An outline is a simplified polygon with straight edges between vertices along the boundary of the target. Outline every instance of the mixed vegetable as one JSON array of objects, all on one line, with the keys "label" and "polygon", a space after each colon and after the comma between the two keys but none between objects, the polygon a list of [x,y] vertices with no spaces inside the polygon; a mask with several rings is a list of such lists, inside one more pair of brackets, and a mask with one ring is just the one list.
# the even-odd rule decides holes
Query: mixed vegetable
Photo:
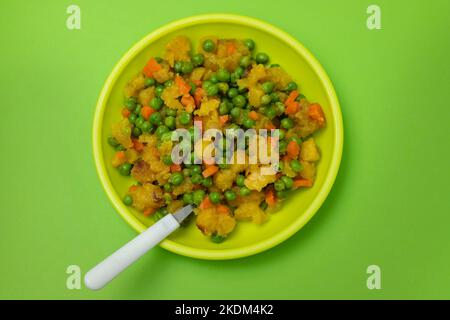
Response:
[{"label": "mixed vegetable", "polygon": [[[313,186],[320,153],[311,134],[325,126],[325,117],[320,104],[309,102],[300,92],[296,83],[278,64],[270,64],[270,57],[264,52],[255,53],[256,44],[253,40],[218,39],[212,36],[201,39],[197,54],[192,52],[191,43],[187,37],[179,36],[168,42],[163,58],[154,57],[149,60],[141,72],[128,82],[124,90],[125,100],[121,120],[113,126],[108,142],[116,151],[112,163],[123,176],[131,176],[137,181],[123,198],[124,203],[157,220],[187,204],[194,204],[198,228],[214,242],[222,242],[234,229],[237,221],[248,220],[261,225],[268,217],[268,213],[277,209],[284,198],[294,189]],[[193,133],[193,121],[201,121],[203,129],[279,129],[279,151],[280,160],[277,174],[263,175],[261,171],[265,164],[217,164],[213,163],[189,164],[173,164],[171,154],[174,144],[171,140],[172,131],[182,127]],[[248,157],[246,146],[236,146],[234,154],[241,152]],[[191,159],[196,155],[192,152]]]}]

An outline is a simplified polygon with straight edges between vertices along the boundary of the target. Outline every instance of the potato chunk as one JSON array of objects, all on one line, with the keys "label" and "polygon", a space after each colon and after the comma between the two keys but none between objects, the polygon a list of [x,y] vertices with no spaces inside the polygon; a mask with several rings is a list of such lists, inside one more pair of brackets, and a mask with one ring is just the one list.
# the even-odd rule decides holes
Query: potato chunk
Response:
[{"label": "potato chunk", "polygon": [[117,123],[112,126],[112,135],[123,147],[127,148],[131,148],[133,145],[133,143],[131,139],[131,125],[128,120],[128,119],[124,118],[119,122]]},{"label": "potato chunk", "polygon": [[213,234],[217,234],[221,236],[227,236],[234,228],[236,223],[234,218],[230,214],[220,213],[217,212],[215,206],[207,209],[196,209],[197,215],[197,219],[196,223],[198,228],[206,235],[209,236]]},{"label": "potato chunk", "polygon": [[130,194],[133,199],[133,207],[140,211],[143,211],[150,208],[154,209],[159,208],[162,204],[162,191],[160,187],[149,183],[146,183],[141,186],[136,186],[130,190]]},{"label": "potato chunk", "polygon": [[300,156],[302,160],[313,162],[317,161],[320,159],[320,155],[317,147],[315,142],[313,138],[309,138],[309,139],[303,142],[301,146],[301,149]]}]

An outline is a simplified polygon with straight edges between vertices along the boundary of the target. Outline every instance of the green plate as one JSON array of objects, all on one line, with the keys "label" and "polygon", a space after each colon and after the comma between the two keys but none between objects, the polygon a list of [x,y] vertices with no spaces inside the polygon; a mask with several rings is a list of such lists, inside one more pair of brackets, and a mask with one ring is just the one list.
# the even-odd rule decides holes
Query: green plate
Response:
[{"label": "green plate", "polygon": [[101,182],[109,198],[122,217],[139,233],[152,224],[152,220],[125,206],[121,200],[133,182],[132,178],[124,178],[112,167],[111,162],[114,152],[107,142],[112,124],[120,119],[120,111],[123,106],[123,89],[128,80],[141,70],[150,57],[162,55],[166,43],[176,35],[187,35],[193,42],[194,49],[198,44],[198,39],[205,36],[212,35],[222,38],[253,38],[257,45],[256,51],[268,52],[272,63],[279,63],[294,79],[299,85],[301,91],[310,101],[320,103],[326,115],[327,127],[315,135],[322,157],[318,165],[317,178],[312,188],[295,191],[283,204],[282,209],[276,213],[270,215],[270,219],[262,225],[256,225],[249,222],[240,222],[227,240],[220,244],[213,243],[198,230],[194,223],[177,231],[161,243],[162,247],[172,252],[187,256],[204,259],[232,259],[251,255],[268,249],[284,241],[305,225],[317,211],[329,193],[337,174],[341,158],[343,142],[343,126],[339,104],[333,87],[327,75],[319,63],[308,50],[296,40],[284,32],[264,22],[251,18],[233,15],[213,14],[192,17],[173,22],[153,32],[142,39],[123,56],[106,81],[97,103],[93,129],[93,148],[96,166]]}]

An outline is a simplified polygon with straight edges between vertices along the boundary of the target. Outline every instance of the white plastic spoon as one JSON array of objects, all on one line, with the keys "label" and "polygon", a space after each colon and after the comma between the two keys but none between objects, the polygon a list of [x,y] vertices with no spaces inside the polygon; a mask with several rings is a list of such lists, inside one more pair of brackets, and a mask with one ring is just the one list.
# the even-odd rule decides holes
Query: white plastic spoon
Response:
[{"label": "white plastic spoon", "polygon": [[111,255],[87,272],[84,278],[84,282],[87,288],[94,290],[98,290],[102,288],[126,268],[133,263],[149,250],[155,246],[168,236],[174,231],[179,228],[182,221],[189,216],[193,209],[191,204],[182,208],[173,214],[168,214]]}]

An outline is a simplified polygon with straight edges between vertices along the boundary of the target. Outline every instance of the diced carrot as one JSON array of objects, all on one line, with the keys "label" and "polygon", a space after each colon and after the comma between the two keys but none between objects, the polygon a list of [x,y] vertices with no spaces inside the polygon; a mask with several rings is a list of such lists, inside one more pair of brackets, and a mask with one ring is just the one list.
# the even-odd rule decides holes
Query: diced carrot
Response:
[{"label": "diced carrot", "polygon": [[297,158],[300,152],[300,148],[297,142],[293,140],[288,143],[286,151],[287,151],[288,156],[292,159],[293,159]]},{"label": "diced carrot", "polygon": [[137,185],[132,185],[131,187],[130,185],[129,192],[133,192],[137,190],[138,189]]},{"label": "diced carrot", "polygon": [[173,172],[179,172],[183,169],[181,169],[181,165],[179,164],[172,164],[170,167],[170,171]]},{"label": "diced carrot", "polygon": [[223,115],[219,117],[219,121],[222,127],[229,119],[229,115]]},{"label": "diced carrot", "polygon": [[117,167],[122,164],[126,162],[126,155],[124,151],[117,151],[114,156],[112,161],[112,165],[115,167]]},{"label": "diced carrot", "polygon": [[298,97],[299,93],[297,90],[293,90],[293,92],[292,90],[288,97],[285,101],[286,102],[284,102],[286,106],[287,106],[293,102],[294,102],[297,97]]},{"label": "diced carrot", "polygon": [[156,209],[154,208],[148,208],[144,210],[143,213],[145,216],[149,216],[155,213]]},{"label": "diced carrot", "polygon": [[190,106],[195,107],[195,101],[193,97],[189,94],[184,94],[181,99],[181,103],[186,107]]},{"label": "diced carrot", "polygon": [[147,120],[148,120],[152,113],[153,114],[156,110],[152,108],[149,106],[143,106],[141,110],[141,113],[144,119]]},{"label": "diced carrot", "polygon": [[298,102],[294,101],[287,105],[287,106],[285,110],[285,113],[289,115],[293,115],[297,113],[299,110],[300,106]]},{"label": "diced carrot", "polygon": [[308,110],[308,114],[311,119],[318,122],[320,126],[323,126],[325,122],[325,119],[323,111],[320,105],[316,103],[310,105]]},{"label": "diced carrot", "polygon": [[122,116],[126,118],[128,118],[131,113],[128,109],[124,108],[122,110]]},{"label": "diced carrot", "polygon": [[175,82],[179,89],[179,93],[182,95],[190,94],[189,93],[190,89],[191,91],[191,86],[185,82],[185,81],[181,76],[177,75],[175,78]]},{"label": "diced carrot", "polygon": [[199,87],[195,89],[194,98],[196,106],[199,106],[202,100],[205,93],[204,89],[200,87]]},{"label": "diced carrot", "polygon": [[259,118],[259,114],[255,111],[251,111],[248,113],[248,117],[253,120],[258,120]]},{"label": "diced carrot", "polygon": [[206,196],[202,201],[199,206],[200,209],[207,209],[212,207],[213,205],[209,198],[209,196]]},{"label": "diced carrot", "polygon": [[211,165],[207,167],[202,173],[203,177],[206,178],[215,174],[219,169],[218,167],[214,165]]},{"label": "diced carrot", "polygon": [[268,122],[267,124],[266,122],[265,129],[269,130],[274,129],[276,129],[276,127],[272,122]]},{"label": "diced carrot", "polygon": [[226,46],[227,51],[227,55],[232,55],[236,50],[236,45],[234,41],[229,41]]},{"label": "diced carrot", "polygon": [[144,150],[144,146],[143,143],[142,143],[137,139],[133,139],[133,147],[136,151],[141,152]]},{"label": "diced carrot", "polygon": [[228,206],[221,204],[220,204],[216,206],[216,210],[218,213],[227,214],[231,211],[230,210]]},{"label": "diced carrot", "polygon": [[274,206],[275,205],[277,201],[274,191],[271,189],[270,189],[266,192],[265,199],[266,203],[270,206]]},{"label": "diced carrot", "polygon": [[302,178],[294,180],[293,186],[294,188],[305,187],[311,187],[313,185],[313,181],[309,179],[305,179]]},{"label": "diced carrot", "polygon": [[202,85],[202,81],[200,80],[193,80],[192,82],[198,87],[200,87]]},{"label": "diced carrot", "polygon": [[151,58],[147,63],[143,69],[143,73],[148,77],[152,77],[154,72],[158,71],[162,68],[160,64],[153,58]]}]

